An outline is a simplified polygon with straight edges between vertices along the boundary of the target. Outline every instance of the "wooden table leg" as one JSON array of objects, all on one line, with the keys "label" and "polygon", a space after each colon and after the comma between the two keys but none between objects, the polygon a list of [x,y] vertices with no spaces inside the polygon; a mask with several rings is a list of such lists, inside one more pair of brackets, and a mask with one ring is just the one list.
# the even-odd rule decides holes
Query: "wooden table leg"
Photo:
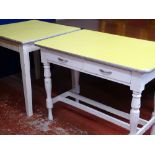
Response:
[{"label": "wooden table leg", "polygon": [[132,98],[131,106],[130,117],[130,133],[131,135],[136,134],[137,130],[137,126],[139,121],[140,112],[139,108],[140,110],[141,102],[141,92],[137,92],[133,91]]},{"label": "wooden table leg", "polygon": [[46,100],[46,104],[48,111],[48,118],[49,120],[53,120],[52,110],[53,106],[51,94],[52,90],[52,84],[51,77],[50,64],[47,62],[45,62],[43,63],[44,67],[44,75],[45,79],[44,80],[45,84],[45,88],[47,97]]},{"label": "wooden table leg", "polygon": [[[155,122],[154,125],[152,127],[151,131],[151,135],[155,135]],[[155,117],[155,92],[154,94],[154,110],[152,114],[153,117]]]},{"label": "wooden table leg", "polygon": [[24,92],[25,100],[25,104],[27,116],[31,116],[33,115],[32,104],[32,89],[31,84],[30,69],[30,65],[29,52],[22,46],[20,49],[20,60],[21,64],[22,76],[23,84]]}]

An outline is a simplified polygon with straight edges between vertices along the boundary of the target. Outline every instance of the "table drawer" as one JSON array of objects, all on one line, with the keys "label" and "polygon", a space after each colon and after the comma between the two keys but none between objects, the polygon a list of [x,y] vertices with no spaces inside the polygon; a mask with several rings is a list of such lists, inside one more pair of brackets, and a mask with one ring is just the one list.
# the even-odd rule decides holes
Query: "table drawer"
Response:
[{"label": "table drawer", "polygon": [[52,54],[50,53],[49,55],[47,52],[46,57],[48,60],[49,61],[52,63],[62,66],[74,69],[74,68],[76,69],[80,69],[80,71],[83,67],[83,59],[81,58],[77,58],[73,56],[68,55],[64,53],[60,53],[52,52]]},{"label": "table drawer", "polygon": [[84,71],[88,73],[102,78],[107,79],[114,81],[120,82],[121,83],[125,83],[129,84],[131,80],[131,72],[126,70],[121,69],[114,67],[109,66],[100,64],[94,62],[88,61],[86,61],[84,67]]}]

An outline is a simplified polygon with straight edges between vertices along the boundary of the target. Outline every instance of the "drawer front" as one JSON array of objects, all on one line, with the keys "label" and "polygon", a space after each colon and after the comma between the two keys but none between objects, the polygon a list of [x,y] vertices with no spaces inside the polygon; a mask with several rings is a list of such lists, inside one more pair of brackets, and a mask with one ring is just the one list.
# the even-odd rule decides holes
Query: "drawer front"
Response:
[{"label": "drawer front", "polygon": [[94,75],[102,78],[107,79],[121,83],[129,84],[131,80],[131,73],[132,72],[121,69],[105,65],[100,64],[93,62],[89,61],[85,61],[84,70],[86,72],[92,75]]},{"label": "drawer front", "polygon": [[62,53],[60,53],[52,52],[52,55],[51,53],[47,53],[46,55],[46,59],[52,63],[62,66],[73,69],[77,69],[81,70],[83,67],[83,59],[81,58],[79,58],[72,56]]}]

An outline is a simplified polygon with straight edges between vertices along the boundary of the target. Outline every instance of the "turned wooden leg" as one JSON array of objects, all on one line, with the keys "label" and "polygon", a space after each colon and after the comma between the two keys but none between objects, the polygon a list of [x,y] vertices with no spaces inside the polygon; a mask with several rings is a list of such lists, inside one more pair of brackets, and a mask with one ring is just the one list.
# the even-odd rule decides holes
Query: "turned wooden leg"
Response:
[{"label": "turned wooden leg", "polygon": [[139,108],[140,110],[141,102],[141,92],[134,92],[133,90],[132,99],[131,105],[130,118],[130,133],[131,135],[136,134],[137,130],[137,126],[139,121],[140,112]]},{"label": "turned wooden leg", "polygon": [[47,94],[46,102],[46,106],[48,110],[48,118],[49,120],[53,120],[52,110],[53,106],[51,95],[52,89],[51,74],[50,68],[50,64],[46,62],[47,63],[42,64],[44,65],[44,75],[45,79],[44,80],[45,84],[46,96]]},{"label": "turned wooden leg", "polygon": [[32,102],[32,93],[31,82],[30,69],[30,65],[29,52],[27,51],[22,47],[21,46],[20,53],[20,59],[22,74],[23,88],[24,90],[25,104],[27,116],[31,116],[33,115]]},{"label": "turned wooden leg", "polygon": [[[155,135],[155,122],[154,125],[152,127],[151,131],[151,135]],[[155,92],[154,94],[154,110],[152,114],[152,117],[155,117]]]}]

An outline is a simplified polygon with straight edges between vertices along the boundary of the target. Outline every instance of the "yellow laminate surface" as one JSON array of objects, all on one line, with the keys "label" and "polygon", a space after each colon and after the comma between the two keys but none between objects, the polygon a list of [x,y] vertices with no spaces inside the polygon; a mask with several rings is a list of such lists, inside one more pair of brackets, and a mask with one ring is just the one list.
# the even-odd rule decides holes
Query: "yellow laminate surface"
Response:
[{"label": "yellow laminate surface", "polygon": [[40,41],[36,43],[37,45],[62,51],[72,54],[104,62],[123,67],[144,72],[149,72],[155,69],[155,42],[137,39],[126,37],[104,33],[88,30],[83,30],[75,32],[74,32],[61,36]]},{"label": "yellow laminate surface", "polygon": [[0,25],[0,37],[1,37],[15,41],[22,43],[26,43],[41,40],[39,39],[43,39],[59,35],[74,31],[79,30],[80,28],[68,26],[66,26],[58,24],[51,23],[35,20],[29,20],[31,21],[26,21],[17,23],[2,25]]}]

